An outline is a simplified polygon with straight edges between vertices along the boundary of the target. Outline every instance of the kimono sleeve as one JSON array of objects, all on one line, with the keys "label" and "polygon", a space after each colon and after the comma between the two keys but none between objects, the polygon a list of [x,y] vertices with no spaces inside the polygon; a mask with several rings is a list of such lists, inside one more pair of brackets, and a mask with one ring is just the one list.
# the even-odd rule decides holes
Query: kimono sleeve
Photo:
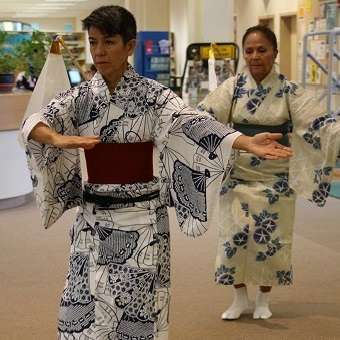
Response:
[{"label": "kimono sleeve", "polygon": [[210,113],[213,117],[223,124],[227,124],[230,120],[230,114],[232,103],[234,88],[235,77],[231,77],[223,82],[223,83],[212,92],[207,95],[203,101],[198,104],[197,109],[200,111],[206,111]]},{"label": "kimono sleeve", "polygon": [[293,83],[290,83],[290,91],[288,97],[288,103],[293,123],[292,146],[294,154],[290,161],[289,176],[290,186],[301,196],[313,202],[318,206],[324,206],[330,190],[330,185],[332,178],[332,170],[335,165],[340,146],[340,113],[327,113],[324,103],[319,101],[316,95],[310,91],[304,89]]},{"label": "kimono sleeve", "polygon": [[41,122],[47,125],[58,133],[66,135],[77,135],[77,129],[75,125],[75,118],[74,99],[76,95],[76,89],[70,89],[54,98],[48,105],[39,112],[32,115],[23,123],[21,133],[25,146],[26,154],[35,196],[42,220],[42,224],[46,228],[52,225],[66,210],[81,204],[82,194],[79,153],[77,149],[61,149],[48,144],[44,144],[28,139],[28,137],[32,129],[37,123]]},{"label": "kimono sleeve", "polygon": [[223,178],[228,175],[231,168],[231,158],[233,141],[241,134],[227,127],[218,122],[207,113],[202,111],[198,112],[184,105],[181,99],[169,90],[165,90],[158,96],[156,113],[157,119],[154,134],[154,141],[160,153],[159,163],[160,167],[161,197],[164,203],[175,208],[178,222],[182,231],[189,236],[195,237],[203,234],[211,224],[216,224],[218,220],[219,195]]}]

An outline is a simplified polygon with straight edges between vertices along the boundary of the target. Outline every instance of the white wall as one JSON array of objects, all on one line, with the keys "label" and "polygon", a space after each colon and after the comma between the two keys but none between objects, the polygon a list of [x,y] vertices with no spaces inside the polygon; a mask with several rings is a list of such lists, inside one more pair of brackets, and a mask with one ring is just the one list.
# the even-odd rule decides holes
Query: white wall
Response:
[{"label": "white wall", "polygon": [[[258,24],[258,17],[269,15],[268,16],[274,15],[274,31],[276,35],[279,43],[280,31],[280,15],[285,14],[291,14],[297,12],[298,6],[298,0],[236,0],[234,6],[235,14],[237,17],[237,43],[242,50],[242,37],[247,28]],[[240,60],[239,68],[245,64],[242,57]]]},{"label": "white wall", "polygon": [[169,0],[156,0],[158,1],[150,0],[125,0],[124,7],[131,11],[135,17],[137,22],[137,30],[140,31],[144,30],[151,31],[169,31]]},{"label": "white wall", "polygon": [[175,46],[176,72],[177,75],[181,75],[184,66],[185,56],[185,52],[188,44],[189,38],[189,29],[188,6],[188,2],[181,0],[170,0],[170,31],[174,32]]},{"label": "white wall", "polygon": [[26,158],[24,150],[18,143],[18,130],[12,130],[10,131],[0,131],[0,158],[1,162],[0,173],[0,200],[17,197],[28,194],[32,192],[32,185],[29,172],[27,166]]},{"label": "white wall", "polygon": [[203,0],[202,7],[202,21],[204,29],[203,30],[203,42],[233,42],[234,38],[233,16],[234,14],[234,0]]},{"label": "white wall", "polygon": [[214,42],[233,41],[233,14],[234,0],[170,0],[170,31],[175,33],[176,66],[176,71],[179,76],[183,73],[186,51],[187,46],[192,43],[205,42]]},{"label": "white wall", "polygon": [[82,26],[82,20],[86,18],[92,11],[90,10],[83,10],[85,11],[80,11],[75,19],[75,30],[76,32],[80,32],[83,31]]}]

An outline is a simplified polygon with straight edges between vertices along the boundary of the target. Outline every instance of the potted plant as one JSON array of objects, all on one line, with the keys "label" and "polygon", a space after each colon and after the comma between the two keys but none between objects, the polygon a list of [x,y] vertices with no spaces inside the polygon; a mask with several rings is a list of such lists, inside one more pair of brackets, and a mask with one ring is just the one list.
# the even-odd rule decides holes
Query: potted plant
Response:
[{"label": "potted plant", "polygon": [[11,91],[15,84],[15,73],[17,69],[18,65],[18,60],[16,56],[5,51],[5,45],[4,47],[8,34],[9,33],[0,30],[0,92],[7,92]]},{"label": "potted plant", "polygon": [[16,46],[15,51],[15,56],[19,63],[19,70],[25,72],[25,78],[27,79],[31,78],[35,83],[39,75],[45,62],[49,47],[51,43],[51,39],[49,35],[43,32],[37,31],[33,31],[32,35],[30,40],[25,40],[21,42]]}]

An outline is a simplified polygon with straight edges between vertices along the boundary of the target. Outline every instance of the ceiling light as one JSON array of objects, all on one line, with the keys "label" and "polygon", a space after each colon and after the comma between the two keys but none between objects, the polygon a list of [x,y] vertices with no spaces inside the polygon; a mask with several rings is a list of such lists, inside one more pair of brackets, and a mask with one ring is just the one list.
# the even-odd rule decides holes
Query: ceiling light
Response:
[{"label": "ceiling light", "polygon": [[53,12],[51,11],[56,11],[65,10],[64,8],[60,7],[56,7],[54,8],[35,8],[34,11],[38,12],[42,11]]},{"label": "ceiling light", "polygon": [[38,6],[41,7],[45,7],[62,6],[72,6],[75,4],[71,3],[65,3],[56,2],[52,3],[38,3],[34,5],[34,7]]},{"label": "ceiling light", "polygon": [[54,2],[55,3],[65,2],[72,3],[86,2],[89,0],[57,0],[59,1],[55,0],[45,0],[46,3]]},{"label": "ceiling light", "polygon": [[[56,8],[64,8],[64,7],[60,5],[58,6],[56,5],[52,7],[53,6],[49,7],[41,7],[40,5],[36,5],[34,6],[30,6],[32,7],[28,9],[29,10],[48,10]],[[27,10],[27,9],[24,9],[26,10],[22,10],[25,11]]]},{"label": "ceiling light", "polygon": [[47,14],[49,13],[39,12],[34,12],[30,13],[22,12],[18,12],[13,16],[16,18],[22,18],[37,17],[41,17],[49,15]]},{"label": "ceiling light", "polygon": [[54,9],[56,8],[49,9],[45,9],[34,8],[30,9],[22,10],[20,13],[48,13],[52,11],[63,9],[64,8],[60,8]]},{"label": "ceiling light", "polygon": [[55,6],[47,7],[43,7],[39,5],[37,6],[35,6],[31,9],[40,10],[52,10],[57,9],[55,10],[62,9],[66,9],[62,6]]}]

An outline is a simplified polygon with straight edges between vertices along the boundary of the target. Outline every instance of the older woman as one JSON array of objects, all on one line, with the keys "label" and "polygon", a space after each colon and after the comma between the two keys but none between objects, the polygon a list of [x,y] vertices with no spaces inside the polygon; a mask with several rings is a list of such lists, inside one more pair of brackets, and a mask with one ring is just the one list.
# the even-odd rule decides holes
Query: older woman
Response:
[{"label": "older woman", "polygon": [[[91,53],[98,72],[88,81],[57,96],[49,105],[27,119],[23,127],[33,182],[44,225],[49,228],[67,209],[78,206],[76,221],[71,229],[71,251],[69,271],[61,301],[58,326],[59,338],[64,340],[111,339],[167,339],[170,277],[170,239],[167,206],[174,206],[181,229],[190,236],[198,236],[204,233],[215,210],[215,198],[224,173],[230,168],[229,157],[232,148],[240,148],[271,159],[291,156],[290,148],[280,147],[274,140],[280,135],[267,133],[254,137],[247,137],[217,122],[206,113],[198,113],[189,108],[171,91],[155,81],[139,76],[127,62],[135,47],[136,25],[133,15],[124,8],[117,6],[104,6],[92,12],[83,22],[88,31]],[[85,148],[88,179],[82,186],[78,148]],[[160,153],[160,179],[153,176],[152,151],[155,145]]]},{"label": "older woman", "polygon": [[290,81],[276,71],[274,64],[278,52],[275,34],[268,27],[256,26],[248,29],[243,37],[243,55],[247,65],[244,71],[227,80],[213,92],[208,95],[198,108],[209,112],[222,123],[232,123],[234,128],[250,136],[263,131],[279,132],[283,134],[282,143],[288,145],[291,139],[294,155],[291,160],[266,160],[248,152],[240,152],[235,161],[235,165],[230,178],[224,182],[221,194],[222,220],[220,227],[216,265],[216,282],[223,285],[234,285],[234,302],[222,315],[222,319],[236,319],[250,307],[246,284],[251,283],[260,286],[256,298],[256,304],[253,318],[268,319],[272,314],[269,308],[269,293],[273,285],[290,285],[292,281],[292,265],[291,261],[294,215],[296,195],[300,194],[314,202],[319,206],[323,206],[329,191],[332,171],[340,145],[340,133],[339,114],[326,114],[314,97],[295,83]]}]

